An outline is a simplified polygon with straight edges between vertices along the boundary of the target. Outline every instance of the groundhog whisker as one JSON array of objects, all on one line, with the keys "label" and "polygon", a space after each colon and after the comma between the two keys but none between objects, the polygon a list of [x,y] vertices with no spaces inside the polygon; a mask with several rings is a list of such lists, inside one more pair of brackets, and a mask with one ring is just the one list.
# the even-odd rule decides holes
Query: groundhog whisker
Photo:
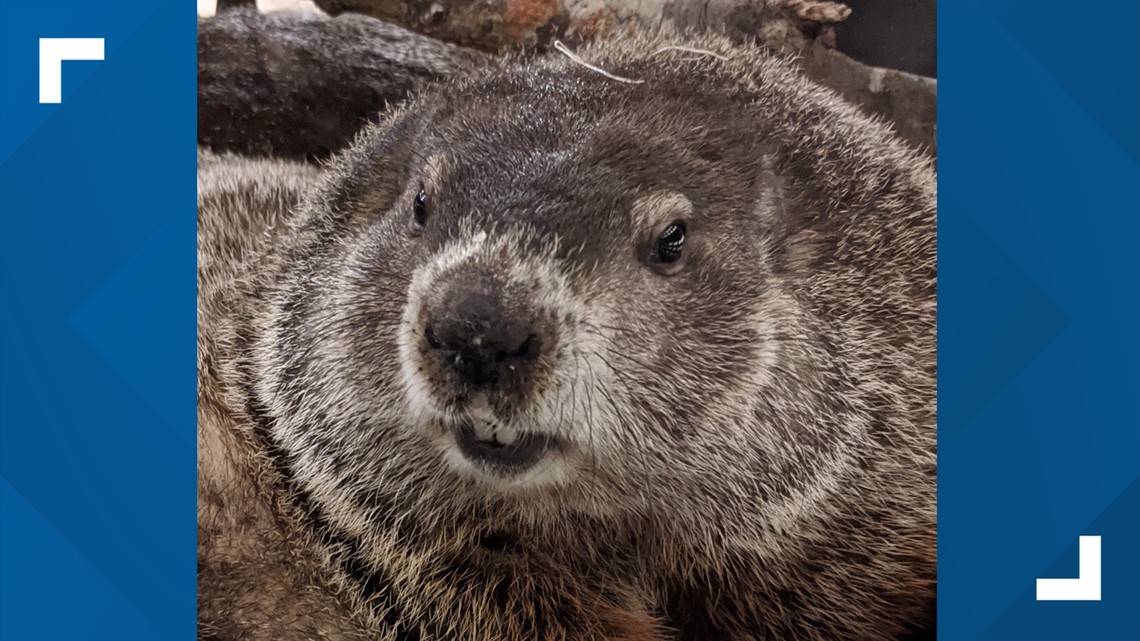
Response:
[{"label": "groundhog whisker", "polygon": [[[647,506],[649,497],[643,493],[648,491],[651,496],[654,491],[652,484],[652,472],[648,465],[644,446],[636,438],[637,434],[635,430],[620,430],[616,436],[623,439],[627,435],[634,437],[625,442],[633,443],[632,450],[637,452],[643,466],[643,478],[649,486],[648,488],[641,488],[643,492],[642,498]],[[622,405],[616,402],[610,391],[603,386],[598,386],[593,389],[608,401],[611,407],[618,414],[618,424],[624,427],[635,424]],[[635,393],[621,372],[613,367],[605,357],[595,351],[589,354],[595,356],[615,375],[617,383],[622,386],[628,398],[635,399]],[[586,363],[591,367],[589,358]]]},{"label": "groundhog whisker", "polygon": [[[650,364],[643,362],[622,350],[617,348],[612,338],[588,327],[584,331],[598,337],[608,344],[607,354],[624,358],[639,367],[639,373],[645,376],[658,384],[669,387],[671,383],[670,379],[663,375],[657,374],[654,369]],[[611,364],[607,363],[610,368],[614,369]],[[595,355],[600,356],[600,354],[595,353]]]},{"label": "groundhog whisker", "polygon": [[[592,411],[592,404],[588,396],[584,400],[587,415],[586,417],[588,440],[591,463],[591,474],[597,475],[597,464]],[[581,351],[576,347],[572,346],[571,351],[574,361],[574,375],[570,385],[571,395],[570,405],[572,416],[577,412],[577,393],[582,355]],[[593,387],[593,377],[589,388]]]}]

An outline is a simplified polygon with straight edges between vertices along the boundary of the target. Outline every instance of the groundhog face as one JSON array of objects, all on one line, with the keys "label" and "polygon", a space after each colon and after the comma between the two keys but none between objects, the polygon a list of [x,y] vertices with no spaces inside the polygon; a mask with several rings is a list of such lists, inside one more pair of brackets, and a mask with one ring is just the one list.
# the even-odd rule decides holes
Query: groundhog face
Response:
[{"label": "groundhog face", "polygon": [[[773,387],[797,372],[784,362],[782,342],[795,337],[797,306],[779,285],[777,264],[787,230],[774,133],[735,89],[678,74],[645,86],[624,85],[577,68],[557,71],[501,72],[426,96],[362,138],[332,171],[333,177],[296,227],[261,349],[270,366],[261,391],[276,415],[275,432],[300,478],[331,513],[359,523],[380,502],[429,515],[470,503],[498,506],[540,521],[568,509],[599,515],[674,515],[684,510],[708,526],[758,510],[793,457],[804,458],[818,443],[787,442],[788,434],[764,422]],[[739,499],[726,512],[724,496]]]}]

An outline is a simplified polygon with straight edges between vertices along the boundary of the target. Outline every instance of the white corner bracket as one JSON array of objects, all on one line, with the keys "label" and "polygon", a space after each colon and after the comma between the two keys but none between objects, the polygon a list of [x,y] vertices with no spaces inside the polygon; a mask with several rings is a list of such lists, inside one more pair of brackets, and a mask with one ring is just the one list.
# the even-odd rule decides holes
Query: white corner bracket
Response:
[{"label": "white corner bracket", "polygon": [[44,104],[57,104],[61,102],[62,71],[62,60],[104,60],[104,38],[40,38],[39,43],[39,103]]},{"label": "white corner bracket", "polygon": [[1079,536],[1079,573],[1077,578],[1054,579],[1050,578],[1046,579],[1038,578],[1036,585],[1036,601],[1101,601],[1101,536]]}]

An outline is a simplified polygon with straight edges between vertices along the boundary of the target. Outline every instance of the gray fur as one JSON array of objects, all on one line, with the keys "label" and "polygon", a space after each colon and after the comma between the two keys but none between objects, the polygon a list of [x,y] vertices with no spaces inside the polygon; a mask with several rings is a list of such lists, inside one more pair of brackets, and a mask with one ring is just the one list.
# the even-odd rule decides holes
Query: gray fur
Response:
[{"label": "gray fur", "polygon": [[[691,41],[647,36],[597,44],[579,53],[588,63],[642,84],[618,83],[558,55],[524,63],[512,60],[432,88],[366,131],[319,179],[304,169],[231,160],[200,172],[200,443],[201,598],[204,630],[236,630],[223,638],[542,639],[893,639],[930,623],[935,574],[935,174],[929,163],[872,120],[768,54],[712,37]],[[473,466],[455,453],[452,431],[472,408],[446,398],[423,357],[423,308],[454,275],[475,267],[496,275],[518,299],[557,325],[542,374],[522,397],[489,394],[486,408],[502,430],[540,430],[560,438],[566,449],[521,476],[505,478]],[[689,222],[684,266],[665,274],[641,260],[655,230],[677,216]],[[423,184],[433,213],[422,230],[413,229],[411,201]],[[717,52],[718,57],[660,48],[667,43]],[[296,622],[282,622],[291,599]],[[264,580],[239,575],[248,565]]]}]

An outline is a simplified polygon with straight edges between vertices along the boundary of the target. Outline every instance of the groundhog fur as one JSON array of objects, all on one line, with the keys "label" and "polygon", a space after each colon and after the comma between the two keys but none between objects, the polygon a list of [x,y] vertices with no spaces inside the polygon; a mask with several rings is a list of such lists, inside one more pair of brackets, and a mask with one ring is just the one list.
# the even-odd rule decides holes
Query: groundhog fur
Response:
[{"label": "groundhog fur", "polygon": [[[556,640],[883,640],[932,633],[935,587],[935,173],[929,161],[897,140],[886,128],[769,54],[713,37],[644,36],[594,44],[578,53],[592,69],[563,55],[495,61],[488,69],[436,84],[361,133],[353,145],[321,170],[279,161],[201,155],[199,181],[199,502],[200,636],[212,639]],[[467,312],[454,296],[475,290],[509,323],[523,323],[539,341],[525,367],[483,387],[457,376],[429,328]],[[515,469],[488,462],[458,444],[496,444],[543,443],[540,463]]]}]

